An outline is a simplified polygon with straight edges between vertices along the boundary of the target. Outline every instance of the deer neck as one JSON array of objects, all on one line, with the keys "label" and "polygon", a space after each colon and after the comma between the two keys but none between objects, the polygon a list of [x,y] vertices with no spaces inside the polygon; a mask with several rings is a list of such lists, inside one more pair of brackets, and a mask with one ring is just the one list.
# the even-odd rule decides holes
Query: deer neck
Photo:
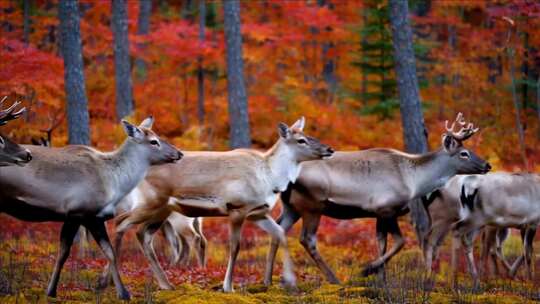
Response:
[{"label": "deer neck", "polygon": [[417,156],[417,157],[411,160],[412,165],[411,168],[411,175],[409,179],[412,196],[413,199],[427,194],[442,186],[452,177],[456,174],[456,169],[450,165],[450,155],[441,149],[441,150]]},{"label": "deer neck", "polygon": [[149,151],[140,145],[136,143],[131,139],[127,139],[118,150],[115,151],[108,154],[106,158],[109,169],[108,175],[110,178],[110,185],[117,189],[117,194],[120,198],[132,190],[144,177],[150,165],[149,156]]},{"label": "deer neck", "polygon": [[280,138],[272,148],[265,154],[265,160],[270,172],[271,182],[274,192],[284,192],[290,182],[295,182],[300,172],[300,163],[297,159],[293,151],[285,144],[281,138]]}]

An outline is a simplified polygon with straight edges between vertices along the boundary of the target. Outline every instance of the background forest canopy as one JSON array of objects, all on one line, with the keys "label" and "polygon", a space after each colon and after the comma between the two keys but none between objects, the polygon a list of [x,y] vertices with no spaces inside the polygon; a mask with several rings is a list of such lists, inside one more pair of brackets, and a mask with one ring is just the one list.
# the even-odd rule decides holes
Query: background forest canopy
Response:
[{"label": "background forest canopy", "polygon": [[[387,2],[374,0],[356,1],[242,1],[240,9],[244,72],[253,148],[269,147],[277,138],[276,126],[279,121],[290,123],[305,115],[307,132],[340,150],[355,150],[376,147],[403,148],[403,143],[393,59],[393,51]],[[524,147],[532,171],[540,171],[540,154],[536,149],[540,140],[540,5],[532,1],[444,1],[410,0],[410,6],[421,96],[431,149],[438,149],[445,119],[452,120],[459,111],[482,129],[469,145],[498,169],[523,169],[516,120],[518,116],[524,132]],[[223,3],[219,1],[179,1],[153,1],[147,15],[142,10],[141,1],[127,1],[127,18],[134,107],[137,120],[152,113],[156,118],[155,130],[183,150],[226,150],[229,146],[229,132]],[[19,98],[28,109],[25,119],[3,127],[3,132],[21,143],[51,134],[53,147],[65,145],[68,140],[65,113],[64,67],[59,36],[58,2],[53,0],[24,0],[20,1],[0,1],[0,96],[8,95],[9,103]],[[111,149],[124,139],[115,108],[114,20],[110,1],[80,1],[79,8],[85,83],[90,117],[91,144],[102,149]],[[142,18],[148,18],[149,26],[145,31]]]}]

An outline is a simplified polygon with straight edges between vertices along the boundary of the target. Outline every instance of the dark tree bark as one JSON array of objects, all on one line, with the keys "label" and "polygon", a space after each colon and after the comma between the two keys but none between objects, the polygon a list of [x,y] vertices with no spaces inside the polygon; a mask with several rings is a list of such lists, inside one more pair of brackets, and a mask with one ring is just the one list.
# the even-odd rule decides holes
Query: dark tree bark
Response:
[{"label": "dark tree bark", "polygon": [[[152,8],[152,0],[139,0],[140,9],[139,10],[137,29],[137,35],[146,35],[149,33],[150,23],[150,19]],[[135,65],[138,77],[140,80],[144,80],[146,77],[147,69],[147,65],[145,61],[141,58],[135,58]],[[142,44],[138,46],[143,50],[146,46]]]},{"label": "dark tree bark", "polygon": [[536,100],[538,121],[539,126],[538,129],[537,134],[537,138],[540,139],[540,74],[539,74],[537,79],[536,86]]},{"label": "dark tree bark", "polygon": [[[205,114],[204,101],[205,98],[204,93],[204,75],[203,60],[202,56],[199,56],[198,61],[197,80],[198,78],[198,118],[200,126],[204,123]],[[206,7],[205,0],[199,0],[199,41],[204,43],[205,39],[206,14]]]},{"label": "dark tree bark", "polygon": [[86,145],[90,144],[90,139],[89,118],[83,66],[82,52],[80,32],[78,1],[68,0],[61,0],[59,4],[60,36],[62,54],[64,61],[64,71],[66,98],[67,103],[66,107],[67,113],[69,144],[82,144]]},{"label": "dark tree bark", "polygon": [[[329,42],[325,42],[322,46],[323,69],[322,74],[324,80],[327,86],[328,90],[328,101],[331,102],[333,101],[337,87],[337,78],[335,74],[335,62],[331,57],[330,59],[328,54],[330,50],[334,47],[333,43]],[[329,9],[333,9],[333,4],[329,3],[325,0],[318,0],[318,5],[321,7],[327,6]],[[331,28],[327,28],[326,31],[331,31]]]},{"label": "dark tree bark", "polygon": [[227,68],[228,104],[230,131],[230,144],[231,148],[248,147],[251,145],[250,129],[249,123],[247,99],[243,71],[242,45],[240,11],[240,4],[238,0],[226,0],[223,2],[224,14],[224,26],[226,42]]},{"label": "dark tree bark", "polygon": [[23,40],[25,44],[29,44],[30,24],[30,8],[31,4],[30,1],[32,0],[23,0]]},{"label": "dark tree bark", "polygon": [[428,151],[427,138],[427,133],[422,112],[419,93],[415,62],[415,57],[412,45],[412,38],[411,29],[408,16],[408,7],[407,0],[390,0],[390,17],[393,40],[396,75],[398,86],[404,138],[406,151],[412,153],[424,153]]},{"label": "dark tree bark", "polygon": [[[398,86],[402,124],[405,146],[406,151],[412,153],[424,153],[428,151],[427,138],[427,131],[425,125],[421,107],[415,61],[415,57],[412,45],[412,34],[409,19],[408,5],[407,0],[389,0],[390,12],[390,18],[393,40],[396,75]],[[422,241],[428,232],[430,225],[430,219],[429,214],[419,198],[408,203],[412,214],[411,215],[420,245],[424,244]]]},{"label": "dark tree bark", "polygon": [[130,62],[129,51],[128,24],[126,1],[124,0],[112,0],[112,29],[114,36],[114,49],[115,71],[116,112],[118,121],[119,120],[131,114],[134,109],[132,93],[132,86]]}]

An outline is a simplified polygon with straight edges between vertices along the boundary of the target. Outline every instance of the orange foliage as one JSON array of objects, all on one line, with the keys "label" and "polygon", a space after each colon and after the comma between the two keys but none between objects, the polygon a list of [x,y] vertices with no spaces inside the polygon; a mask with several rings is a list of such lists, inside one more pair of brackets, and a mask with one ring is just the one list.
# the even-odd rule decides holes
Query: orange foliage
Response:
[{"label": "orange foliage", "polygon": [[[269,147],[276,138],[275,125],[280,120],[291,122],[301,115],[307,116],[309,132],[340,149],[362,149],[378,146],[402,148],[402,133],[398,112],[392,119],[382,120],[375,116],[359,116],[364,101],[358,99],[362,76],[359,69],[353,65],[359,56],[363,1],[331,1],[332,6],[319,7],[313,2],[291,1],[248,2],[242,2],[242,28],[244,43],[245,71],[254,144],[258,148]],[[417,62],[420,76],[429,83],[421,89],[432,149],[438,146],[444,120],[453,117],[457,111],[462,111],[484,129],[470,144],[501,167],[513,169],[520,165],[511,98],[509,89],[508,62],[504,49],[509,42],[516,51],[516,66],[527,60],[531,68],[537,70],[538,54],[525,47],[521,38],[506,41],[508,25],[500,20],[501,15],[515,18],[517,31],[529,35],[529,46],[539,45],[538,7],[526,1],[487,3],[487,1],[435,1],[425,17],[412,16],[417,30],[416,42],[425,46],[429,52]],[[197,20],[181,18],[184,2],[153,7],[150,34],[146,36],[137,35],[138,1],[129,1],[128,12],[132,56],[144,59],[148,64],[146,79],[134,79],[134,94],[137,118],[153,113],[157,118],[157,130],[184,149],[228,149],[228,119],[226,95],[225,54],[221,4],[212,1],[216,14],[213,27],[207,27],[205,41],[199,42]],[[0,94],[23,99],[31,109],[26,121],[14,123],[6,127],[20,142],[28,142],[30,138],[39,136],[48,123],[50,114],[63,110],[65,99],[63,88],[63,67],[58,48],[58,24],[55,1],[36,1],[31,10],[31,28],[28,47],[23,42],[23,16],[21,7],[9,2],[0,3],[0,46]],[[114,105],[114,88],[113,39],[110,27],[111,6],[107,1],[81,1],[81,26],[86,83],[91,121],[92,143],[101,148],[110,149],[122,140],[122,132],[116,127]],[[538,143],[538,120],[534,107],[534,90],[529,88],[530,105],[521,114],[526,126],[526,142],[530,159],[537,166],[540,162],[540,157],[534,148]],[[197,57],[202,57],[205,70],[206,122],[199,127],[197,117]],[[334,60],[338,89],[333,102],[328,102],[329,91],[321,73],[326,60]],[[53,134],[54,144],[63,146],[67,138],[65,122]],[[332,47],[323,55],[322,46],[329,43]],[[501,145],[500,138],[512,144]]]}]

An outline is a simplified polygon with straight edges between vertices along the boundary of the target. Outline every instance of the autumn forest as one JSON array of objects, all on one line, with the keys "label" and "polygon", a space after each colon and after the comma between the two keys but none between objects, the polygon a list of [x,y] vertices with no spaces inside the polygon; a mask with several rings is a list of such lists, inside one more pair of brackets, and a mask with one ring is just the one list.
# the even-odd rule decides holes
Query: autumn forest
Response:
[{"label": "autumn forest", "polygon": [[[107,303],[129,299],[142,303],[526,303],[540,300],[540,276],[535,269],[534,238],[540,215],[540,139],[540,4],[531,0],[253,0],[0,0],[0,202],[0,303],[88,302]],[[451,158],[431,167],[424,165],[444,154]],[[275,267],[268,263],[274,246],[279,247]],[[354,161],[337,151],[359,151]],[[219,154],[192,151],[227,151],[239,148],[251,148]],[[471,266],[469,255],[474,255],[479,274]],[[116,240],[124,236],[121,256]],[[327,184],[318,191],[317,177]],[[272,173],[257,168],[262,161]],[[447,170],[435,176],[434,167]]]}]

